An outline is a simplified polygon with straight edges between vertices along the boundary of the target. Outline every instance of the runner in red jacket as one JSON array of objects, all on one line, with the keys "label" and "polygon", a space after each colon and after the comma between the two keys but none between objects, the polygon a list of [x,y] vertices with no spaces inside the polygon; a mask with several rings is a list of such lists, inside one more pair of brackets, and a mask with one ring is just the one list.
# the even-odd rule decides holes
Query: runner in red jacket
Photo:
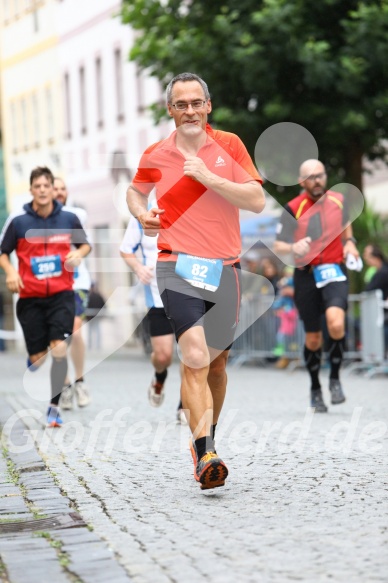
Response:
[{"label": "runner in red jacket", "polygon": [[[30,189],[33,199],[31,203],[25,205],[22,212],[10,216],[6,222],[0,240],[0,267],[6,272],[6,284],[11,293],[18,293],[20,297],[17,303],[17,316],[22,328],[29,357],[27,361],[30,371],[36,370],[44,361],[49,347],[52,354],[51,385],[51,400],[47,415],[47,424],[53,427],[60,426],[62,422],[58,405],[67,370],[67,345],[73,330],[75,307],[73,285],[73,270],[91,250],[84,231],[77,216],[70,212],[63,210],[61,205],[54,200],[53,184],[54,176],[47,167],[37,167],[30,174]],[[9,256],[15,250],[18,260],[18,270],[12,265]],[[76,246],[75,250],[71,250],[71,245]]]}]

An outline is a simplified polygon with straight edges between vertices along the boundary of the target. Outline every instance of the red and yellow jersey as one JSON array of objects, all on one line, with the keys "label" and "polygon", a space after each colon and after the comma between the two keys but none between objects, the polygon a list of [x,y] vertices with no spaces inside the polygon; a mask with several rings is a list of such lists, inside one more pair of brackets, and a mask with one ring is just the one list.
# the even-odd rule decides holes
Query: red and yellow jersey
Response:
[{"label": "red and yellow jersey", "polygon": [[[309,253],[300,259],[296,258],[296,262],[305,265],[316,265],[328,263],[343,263],[343,257],[342,232],[349,222],[348,209],[344,196],[340,193],[328,190],[322,198],[316,201],[312,200],[305,191],[285,205],[285,209],[280,219],[277,239],[286,242],[292,243],[310,235],[312,240]],[[290,221],[290,215],[295,219]]]},{"label": "red and yellow jersey", "polygon": [[[160,251],[181,252],[202,257],[227,259],[233,257],[238,257],[241,251],[241,244],[239,218],[239,209],[215,192],[183,174],[184,156],[175,146],[176,130],[168,138],[149,147],[142,156],[133,184],[140,193],[148,195],[155,186],[158,207],[166,212],[160,215],[161,227],[158,239],[158,247]],[[197,154],[205,163],[210,171],[235,183],[245,183],[253,180],[262,181],[242,141],[234,134],[213,129],[206,125],[207,141]],[[158,260],[170,260],[170,255],[160,253]]]}]

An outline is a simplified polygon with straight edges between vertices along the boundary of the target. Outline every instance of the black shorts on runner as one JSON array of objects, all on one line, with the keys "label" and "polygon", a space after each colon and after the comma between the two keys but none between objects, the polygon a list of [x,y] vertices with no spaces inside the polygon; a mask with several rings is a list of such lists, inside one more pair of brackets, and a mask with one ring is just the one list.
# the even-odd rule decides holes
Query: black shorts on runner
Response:
[{"label": "black shorts on runner", "polygon": [[[304,325],[305,332],[317,332],[322,330],[322,316],[329,307],[338,307],[346,311],[348,306],[348,280],[339,282],[332,282],[321,288],[317,288],[313,274],[310,269],[295,269],[294,274],[294,286],[295,290],[294,299],[300,317]],[[346,269],[341,264],[341,268],[346,276]]]},{"label": "black shorts on runner", "polygon": [[214,293],[191,285],[175,273],[175,262],[157,262],[157,278],[159,290],[167,316],[171,321],[177,342],[182,334],[190,328],[199,325],[204,328],[207,345],[218,350],[229,350],[233,342],[239,315],[241,288],[241,274],[239,262],[224,266],[219,287]]},{"label": "black shorts on runner", "polygon": [[161,336],[170,334],[174,333],[171,322],[167,317],[164,308],[151,307],[147,315],[149,327],[150,335],[152,337]]},{"label": "black shorts on runner", "polygon": [[46,350],[52,340],[61,340],[70,339],[73,330],[75,311],[74,291],[63,291],[52,296],[41,298],[37,297],[31,298],[22,298],[18,300],[16,308],[17,317],[22,328],[27,349],[29,355],[34,355]]}]

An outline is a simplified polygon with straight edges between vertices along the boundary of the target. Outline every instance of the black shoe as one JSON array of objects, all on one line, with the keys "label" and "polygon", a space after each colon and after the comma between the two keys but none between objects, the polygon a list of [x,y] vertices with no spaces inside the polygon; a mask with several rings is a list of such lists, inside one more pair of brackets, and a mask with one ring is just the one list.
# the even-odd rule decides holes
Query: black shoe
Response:
[{"label": "black shoe", "polygon": [[315,408],[315,412],[322,413],[324,413],[328,411],[327,407],[324,402],[323,399],[322,395],[321,390],[313,390],[315,391],[311,391],[311,408]]},{"label": "black shoe", "polygon": [[340,404],[344,402],[345,402],[346,398],[343,392],[341,384],[339,380],[337,379],[330,379],[329,384],[329,389],[331,393],[331,403],[334,404]]}]

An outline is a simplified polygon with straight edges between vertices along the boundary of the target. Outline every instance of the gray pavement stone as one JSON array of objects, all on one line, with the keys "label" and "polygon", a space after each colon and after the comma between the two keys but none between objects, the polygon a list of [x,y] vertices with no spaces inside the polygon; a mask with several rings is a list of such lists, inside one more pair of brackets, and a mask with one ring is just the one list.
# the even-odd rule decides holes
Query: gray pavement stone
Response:
[{"label": "gray pavement stone", "polygon": [[[58,433],[43,428],[46,403],[29,397],[15,375],[16,365],[4,375],[10,387],[20,386],[6,397],[13,410],[32,409],[38,413],[23,420],[34,433],[39,452],[60,485],[98,537],[102,537],[125,570],[136,583],[207,581],[214,583],[284,582],[289,581],[352,583],[387,582],[388,563],[387,498],[388,486],[386,462],[388,448],[386,378],[367,379],[356,376],[342,376],[348,402],[339,406],[330,406],[328,415],[308,415],[308,379],[304,371],[287,372],[251,367],[229,368],[228,393],[216,435],[217,449],[227,463],[230,473],[226,486],[207,493],[201,492],[193,478],[191,457],[187,445],[189,430],[175,424],[175,409],[178,399],[179,374],[177,362],[171,367],[166,387],[166,401],[160,409],[149,408],[146,391],[152,371],[147,359],[118,354],[102,362],[93,361],[87,380],[92,389],[93,401],[89,407],[64,413],[65,425]],[[17,447],[28,439],[18,430]],[[328,381],[323,373],[325,398],[328,402]],[[15,360],[24,372],[24,359],[15,356]],[[89,560],[89,569],[98,561]]]},{"label": "gray pavement stone", "polygon": [[50,546],[49,542],[43,538],[33,538],[29,535],[20,535],[10,540],[6,540],[0,537],[0,555],[7,568],[9,579],[11,583],[41,583],[44,581],[54,581],[60,583],[69,583],[70,580],[63,570],[58,561],[56,550]]}]

